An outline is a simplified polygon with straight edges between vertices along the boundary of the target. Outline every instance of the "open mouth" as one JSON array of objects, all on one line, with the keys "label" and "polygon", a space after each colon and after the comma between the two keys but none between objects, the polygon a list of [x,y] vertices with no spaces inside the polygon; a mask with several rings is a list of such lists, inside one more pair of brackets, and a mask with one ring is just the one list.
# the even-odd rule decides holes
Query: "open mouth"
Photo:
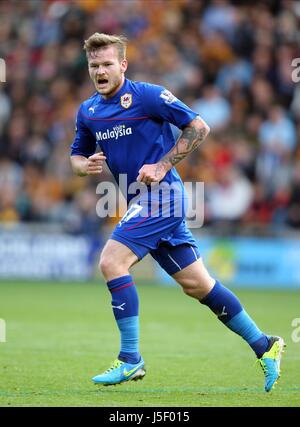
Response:
[{"label": "open mouth", "polygon": [[108,83],[108,79],[104,79],[101,78],[97,79],[98,86],[99,85],[103,85]]}]

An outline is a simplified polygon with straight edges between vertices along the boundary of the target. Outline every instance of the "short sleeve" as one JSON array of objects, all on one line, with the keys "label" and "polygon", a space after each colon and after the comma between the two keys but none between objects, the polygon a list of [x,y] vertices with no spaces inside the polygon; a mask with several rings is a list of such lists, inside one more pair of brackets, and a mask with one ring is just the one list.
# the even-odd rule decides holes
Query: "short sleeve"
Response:
[{"label": "short sleeve", "polygon": [[75,137],[72,145],[71,146],[71,155],[80,155],[86,157],[88,157],[94,154],[96,150],[96,140],[84,122],[84,119],[82,115],[82,104],[77,114],[75,129]]},{"label": "short sleeve", "polygon": [[157,119],[171,123],[181,129],[182,128],[190,123],[198,114],[192,110],[185,104],[174,96],[171,92],[164,87],[145,83],[142,88],[143,108],[146,114],[155,119]]}]

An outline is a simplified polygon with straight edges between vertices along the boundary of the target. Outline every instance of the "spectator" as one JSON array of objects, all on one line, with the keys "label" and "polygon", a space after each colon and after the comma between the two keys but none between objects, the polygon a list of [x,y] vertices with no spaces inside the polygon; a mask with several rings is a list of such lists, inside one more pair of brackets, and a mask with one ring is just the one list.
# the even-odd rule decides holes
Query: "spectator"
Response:
[{"label": "spectator", "polygon": [[231,109],[230,105],[226,99],[222,96],[217,88],[213,86],[206,86],[204,90],[203,97],[197,100],[196,101],[193,106],[194,110],[202,117],[214,131],[219,131],[225,128],[229,122],[231,115]]},{"label": "spectator", "polygon": [[250,206],[253,199],[253,189],[250,182],[236,169],[230,165],[220,169],[217,178],[217,182],[210,186],[207,197],[208,199],[208,212],[210,220],[213,221],[223,220],[230,221],[239,220],[247,211]]}]

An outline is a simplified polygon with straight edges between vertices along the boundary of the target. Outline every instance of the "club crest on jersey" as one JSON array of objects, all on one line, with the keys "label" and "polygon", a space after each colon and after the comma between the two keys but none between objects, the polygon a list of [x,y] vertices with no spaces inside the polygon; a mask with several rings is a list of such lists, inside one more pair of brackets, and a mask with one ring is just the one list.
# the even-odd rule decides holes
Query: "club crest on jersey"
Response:
[{"label": "club crest on jersey", "polygon": [[132,102],[132,94],[126,93],[125,94],[121,96],[120,100],[121,104],[122,107],[127,109],[131,106]]}]

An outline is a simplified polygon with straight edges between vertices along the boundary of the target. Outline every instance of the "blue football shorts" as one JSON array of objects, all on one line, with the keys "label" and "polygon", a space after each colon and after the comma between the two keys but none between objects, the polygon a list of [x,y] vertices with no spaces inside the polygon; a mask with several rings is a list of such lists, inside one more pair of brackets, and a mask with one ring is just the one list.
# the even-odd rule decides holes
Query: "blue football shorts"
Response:
[{"label": "blue football shorts", "polygon": [[114,230],[111,236],[111,239],[118,241],[128,247],[140,260],[149,253],[169,275],[172,275],[196,261],[200,255],[196,242],[191,232],[187,227],[184,217],[167,216],[159,215],[151,213],[148,215],[142,215],[142,210],[141,206],[137,204],[133,204],[128,210]]}]

